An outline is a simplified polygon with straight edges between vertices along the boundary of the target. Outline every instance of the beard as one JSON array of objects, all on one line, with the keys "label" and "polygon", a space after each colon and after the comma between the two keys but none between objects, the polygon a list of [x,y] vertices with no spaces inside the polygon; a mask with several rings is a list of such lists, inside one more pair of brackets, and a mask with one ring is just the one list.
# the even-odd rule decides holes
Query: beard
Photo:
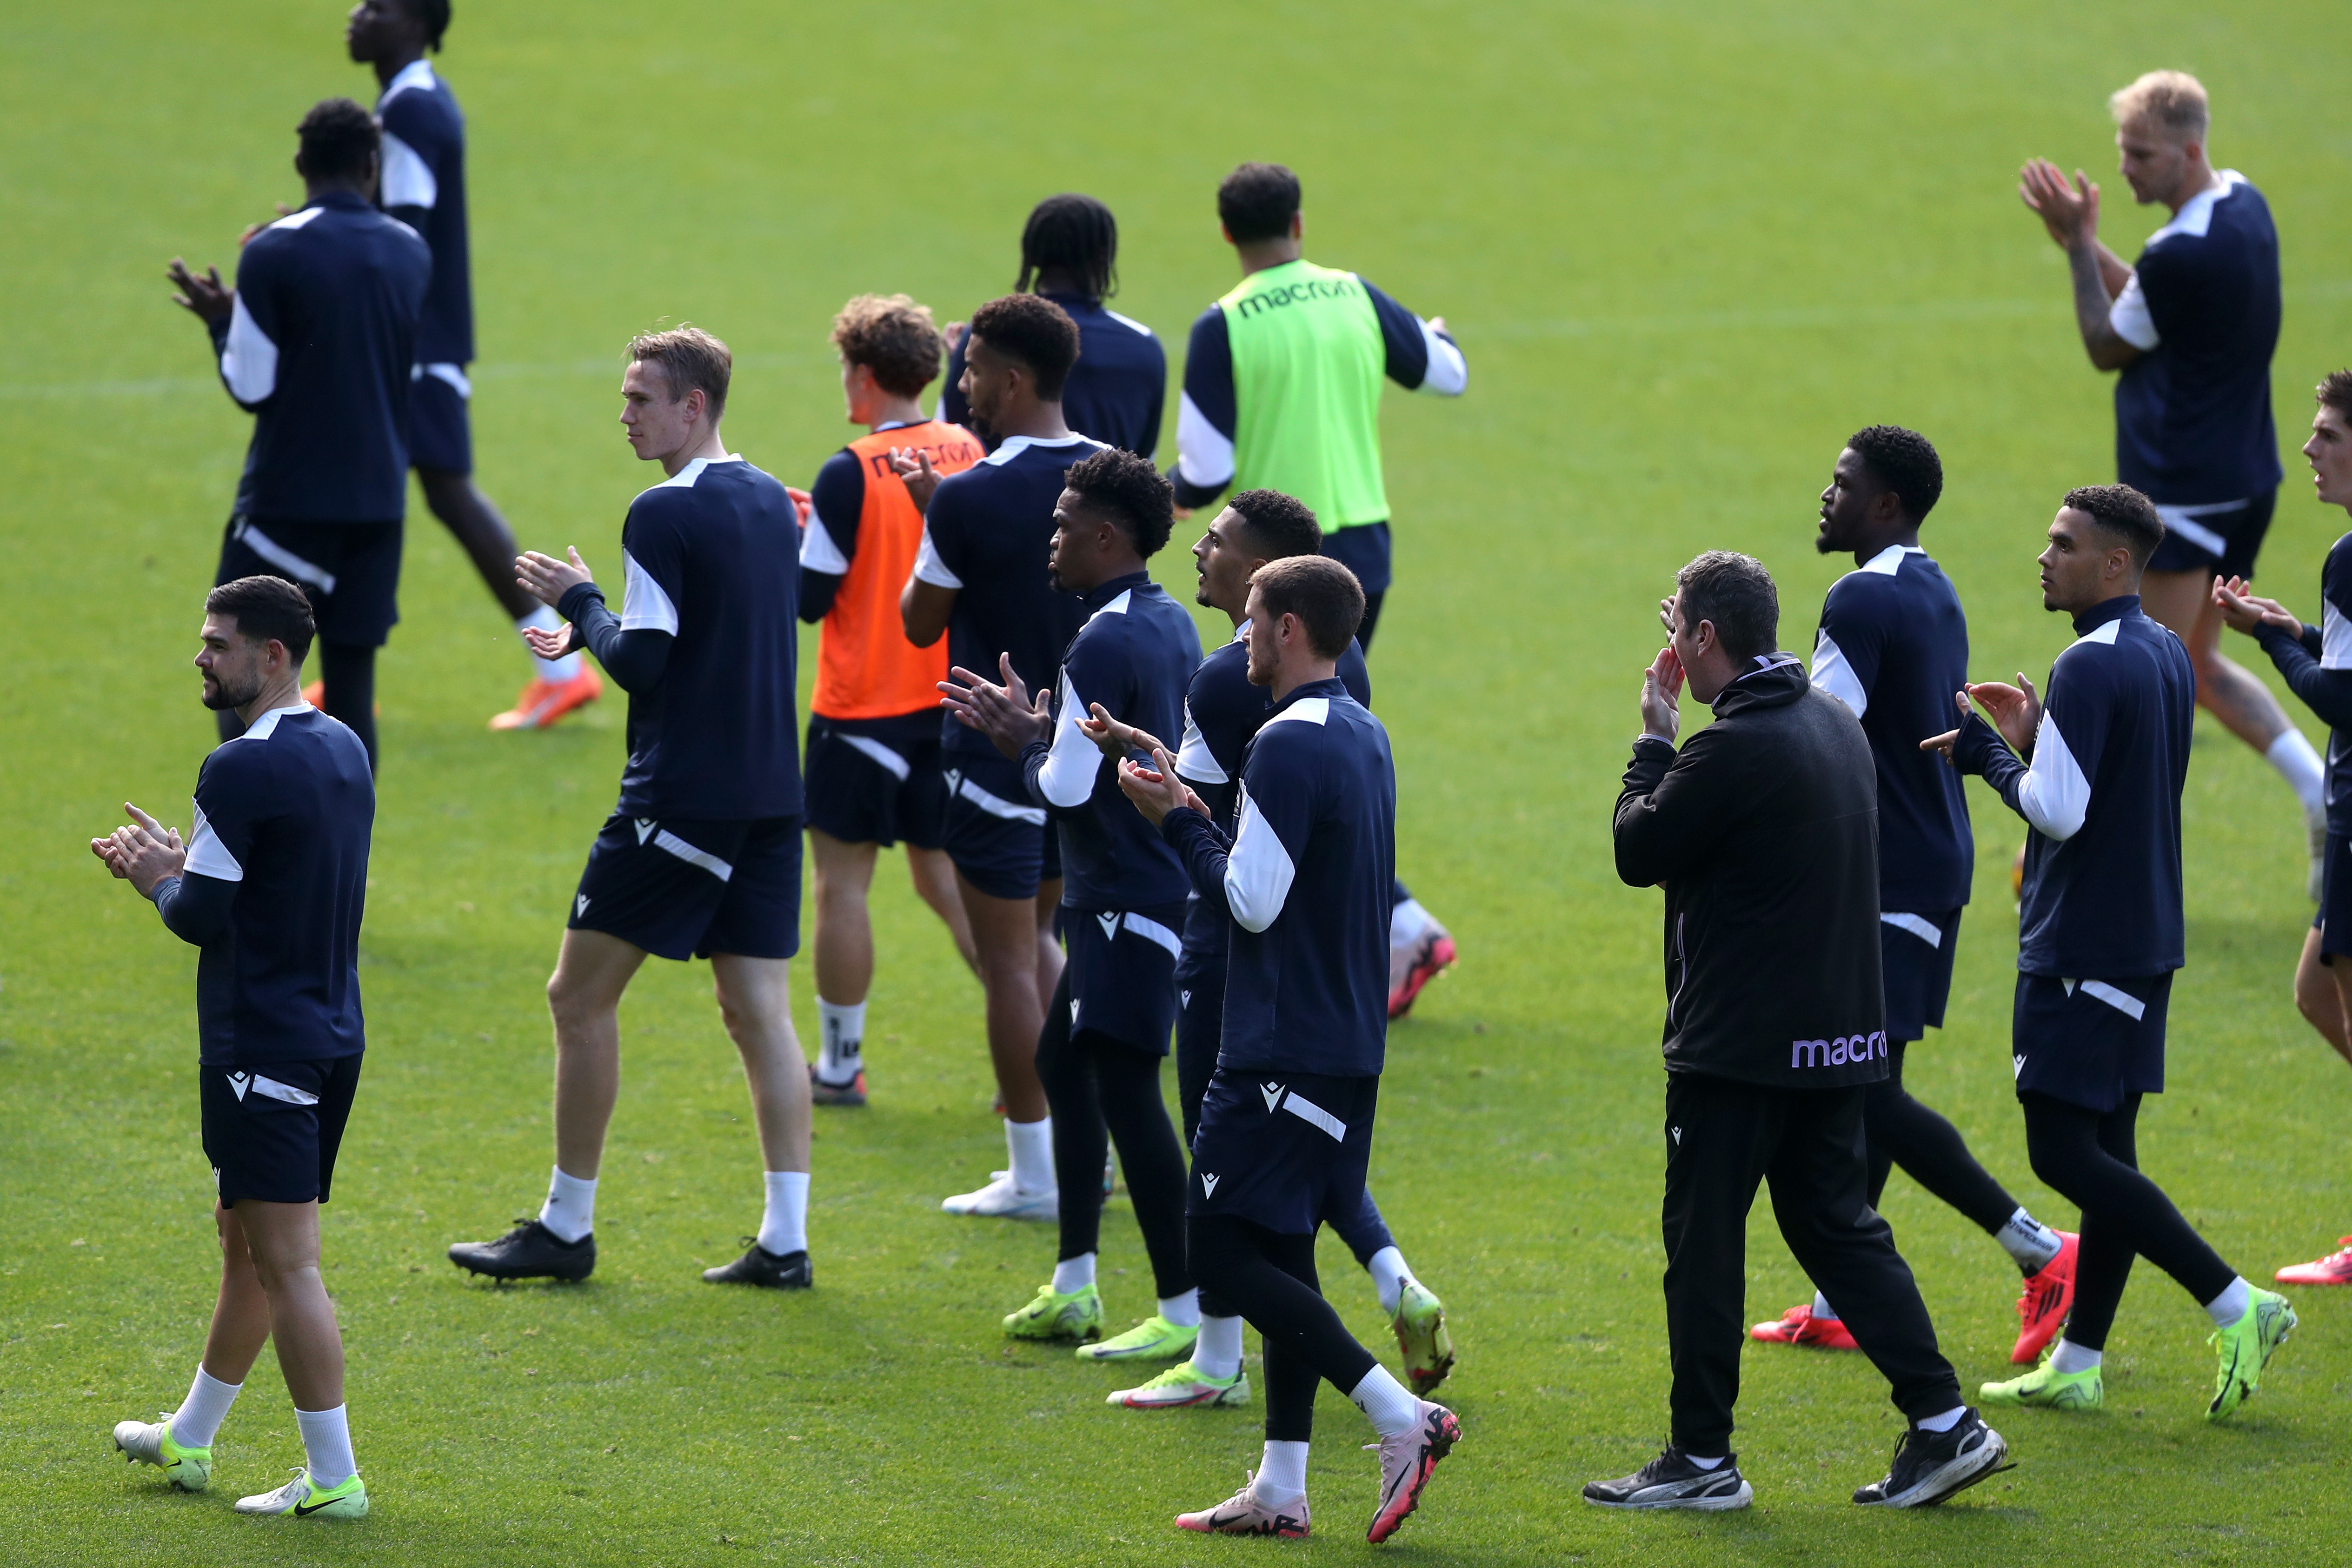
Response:
[{"label": "beard", "polygon": [[259,697],[264,687],[259,675],[254,674],[244,684],[235,684],[217,676],[213,677],[202,699],[205,707],[209,710],[219,711],[237,709],[248,704]]}]

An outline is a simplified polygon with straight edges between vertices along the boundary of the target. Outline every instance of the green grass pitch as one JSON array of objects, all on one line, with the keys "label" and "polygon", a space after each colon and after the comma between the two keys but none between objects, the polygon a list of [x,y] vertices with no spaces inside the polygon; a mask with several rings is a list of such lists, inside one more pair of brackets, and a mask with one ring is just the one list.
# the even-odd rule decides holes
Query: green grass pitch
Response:
[{"label": "green grass pitch", "polygon": [[[2108,189],[2106,236],[2127,255],[2156,224],[2113,176],[2104,94],[2158,64],[2199,70],[2214,93],[2216,157],[2266,190],[2284,247],[2286,329],[2275,363],[2289,477],[2263,586],[2309,612],[2325,545],[2344,525],[2310,500],[2294,447],[2322,372],[2352,359],[2352,57],[2336,8],[2272,1],[1043,7],[910,0],[887,8],[728,1],[658,11],[480,0],[461,5],[442,66],[470,114],[483,485],[530,543],[613,565],[626,500],[646,483],[614,425],[620,345],[663,317],[710,326],[733,344],[732,447],[793,483],[845,437],[824,336],[846,295],[904,289],[945,320],[1010,284],[1029,205],[1063,188],[1099,195],[1124,229],[1118,304],[1181,352],[1185,327],[1233,277],[1210,194],[1244,158],[1280,158],[1302,172],[1311,250],[1457,328],[1474,371],[1461,403],[1391,396],[1385,418],[1400,576],[1373,662],[1379,708],[1397,740],[1403,874],[1461,937],[1460,967],[1392,1035],[1374,1186],[1424,1279],[1445,1296],[1463,1354],[1449,1395],[1468,1432],[1392,1552],[1407,1562],[1573,1563],[2340,1562],[2352,1298],[2300,1294],[2303,1325],[2258,1397],[2231,1426],[2210,1429],[2202,1315],[2144,1267],[2111,1343],[2108,1408],[2087,1419],[2011,1414],[2021,1465],[1923,1517],[1864,1515],[1845,1500],[1882,1470],[1899,1426],[1881,1383],[1854,1357],[1752,1352],[1737,1439],[1758,1506],[1697,1521],[1607,1517],[1580,1503],[1584,1480],[1632,1468],[1663,1441],[1657,900],[1612,872],[1606,822],[1655,639],[1652,605],[1696,550],[1758,552],[1780,576],[1786,646],[1808,649],[1821,594],[1844,564],[1811,550],[1815,495],[1848,431],[1880,420],[1926,430],[1951,476],[1928,532],[1973,621],[1978,673],[2041,677],[2066,629],[2034,597],[2036,538],[2065,486],[2112,477],[2106,384],[2083,363],[2062,263],[2011,193],[2029,154],[2095,172]],[[544,1189],[551,1046],[540,986],[622,753],[616,700],[540,736],[482,728],[525,673],[512,634],[445,534],[415,509],[404,610],[382,671],[385,764],[363,959],[372,1049],[326,1231],[358,1451],[376,1500],[352,1527],[247,1521],[227,1504],[301,1457],[281,1384],[266,1356],[218,1447],[216,1490],[201,1499],[126,1468],[107,1444],[184,1389],[212,1298],[207,1173],[195,1141],[191,953],[110,883],[82,843],[130,797],[180,822],[211,725],[185,663],[248,428],[209,374],[202,332],[167,303],[163,263],[229,263],[238,227],[295,195],[290,127],[314,99],[374,85],[341,58],[339,6],[252,0],[170,8],[121,0],[14,11],[0,51],[0,277],[5,277],[7,700],[0,703],[0,1560],[10,1563],[1138,1563],[1353,1559],[1374,1481],[1356,1414],[1328,1392],[1312,1479],[1318,1538],[1289,1548],[1179,1536],[1169,1519],[1235,1487],[1256,1458],[1261,1409],[1153,1417],[1107,1409],[1114,1374],[1011,1344],[995,1321],[1044,1279],[1045,1228],[953,1221],[936,1211],[1003,1143],[992,1119],[975,988],[893,864],[878,884],[881,964],[865,1113],[821,1113],[812,1223],[819,1289],[784,1299],[704,1288],[694,1276],[755,1225],[761,1200],[740,1075],[705,973],[649,967],[625,1008],[625,1097],[612,1131],[601,1268],[585,1288],[489,1289],[442,1259],[448,1241],[495,1234]],[[2143,1157],[2188,1214],[2254,1280],[2352,1229],[2352,1082],[2294,1014],[2287,979],[2306,919],[2300,821],[2283,784],[2201,718],[2189,800],[2189,966],[2176,990],[2170,1090],[2144,1118]],[[1915,1054],[1914,1085],[2045,1218],[2074,1215],[2026,1172],[2006,1062],[2013,921],[2004,873],[2021,826],[1978,789],[1979,895],[1967,921],[1950,1027]],[[1885,1202],[1965,1384],[2005,1373],[2014,1272],[1989,1242],[1898,1174]],[[1806,1289],[1760,1205],[1751,1230],[1751,1316],[1775,1315]],[[1148,1272],[1122,1205],[1108,1222],[1104,1285],[1114,1317],[1148,1311]],[[1335,1245],[1326,1284],[1359,1332],[1382,1331],[1364,1278]]]}]

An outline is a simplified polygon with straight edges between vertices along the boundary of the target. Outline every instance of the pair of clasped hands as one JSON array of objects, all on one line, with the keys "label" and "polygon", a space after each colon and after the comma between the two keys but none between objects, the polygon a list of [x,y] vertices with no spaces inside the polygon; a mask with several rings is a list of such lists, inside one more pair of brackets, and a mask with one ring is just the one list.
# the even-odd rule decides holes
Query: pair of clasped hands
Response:
[{"label": "pair of clasped hands", "polygon": [[[1117,765],[1119,789],[1156,828],[1172,810],[1188,807],[1208,817],[1210,808],[1175,774],[1173,760],[1165,744],[1147,731],[1116,720],[1098,703],[1091,703],[1087,716],[1075,721],[1079,731]],[[951,669],[950,680],[939,683],[943,704],[961,723],[984,734],[1008,757],[1016,757],[1029,742],[1045,740],[1051,731],[1050,693],[1041,689],[1032,698],[1013,668],[1009,654],[1000,655],[1001,685],[959,666]],[[1130,760],[1134,752],[1149,752],[1154,765],[1147,768]]]}]

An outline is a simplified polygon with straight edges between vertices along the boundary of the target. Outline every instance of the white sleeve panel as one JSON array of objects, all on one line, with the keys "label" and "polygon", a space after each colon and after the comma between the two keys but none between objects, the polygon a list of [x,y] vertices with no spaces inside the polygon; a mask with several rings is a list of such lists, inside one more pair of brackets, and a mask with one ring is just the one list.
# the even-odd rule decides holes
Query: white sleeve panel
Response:
[{"label": "white sleeve panel", "polygon": [[1460,396],[1466,388],[1466,361],[1457,346],[1438,334],[1424,320],[1420,324],[1427,350],[1428,363],[1423,380],[1415,390],[1448,396]]},{"label": "white sleeve panel", "polygon": [[1060,682],[1060,708],[1048,757],[1040,772],[1038,785],[1050,805],[1066,811],[1082,805],[1091,798],[1103,758],[1100,749],[1079,729],[1078,721],[1087,710],[1065,669]]},{"label": "white sleeve panel", "polygon": [[2136,269],[2129,277],[2122,292],[2111,305],[2108,324],[2119,338],[2145,353],[2158,347],[2160,339],[2151,315]]},{"label": "white sleeve panel", "polygon": [[1824,629],[1818,634],[1811,677],[1811,685],[1843,701],[1859,720],[1867,710],[1868,698],[1854,671],[1843,651]]},{"label": "white sleeve panel", "polygon": [[649,629],[677,635],[680,625],[677,607],[660,584],[625,550],[625,599],[620,624],[624,631]]},{"label": "white sleeve panel", "polygon": [[842,553],[821,516],[813,511],[803,537],[799,563],[803,569],[832,575],[841,576],[848,574],[850,563]]},{"label": "white sleeve panel", "polygon": [[1224,887],[1231,913],[1236,923],[1251,932],[1263,932],[1279,917],[1296,875],[1295,865],[1273,826],[1258,811],[1243,784],[1236,836],[1227,864]]},{"label": "white sleeve panel", "polygon": [[2323,605],[2321,668],[2328,669],[2352,669],[2352,623],[2331,604]]},{"label": "white sleeve panel", "polygon": [[221,372],[230,392],[241,404],[258,404],[274,393],[279,349],[251,317],[241,292],[233,297],[233,315],[221,358]]},{"label": "white sleeve panel", "polygon": [[230,882],[240,882],[245,879],[242,867],[222,844],[200,805],[194,808],[194,820],[184,868],[185,872]]},{"label": "white sleeve panel", "polygon": [[428,164],[411,146],[389,132],[383,132],[380,179],[380,200],[383,208],[410,207],[432,210],[437,200],[437,180]]},{"label": "white sleeve panel", "polygon": [[1234,442],[1213,426],[1188,394],[1181,395],[1178,420],[1178,476],[1184,483],[1202,488],[1218,488],[1233,480],[1235,470]]},{"label": "white sleeve panel", "polygon": [[913,572],[915,579],[946,589],[961,590],[964,585],[961,578],[946,566],[936,550],[929,531],[926,525]]},{"label": "white sleeve panel", "polygon": [[1194,718],[1187,700],[1184,706],[1185,727],[1175,762],[1179,777],[1213,785],[1229,783],[1229,776],[1218,763]]},{"label": "white sleeve panel", "polygon": [[2053,839],[2063,841],[2080,830],[2085,821],[2091,788],[2084,772],[2046,710],[2038,731],[2032,764],[2019,786],[2019,808],[2032,826]]}]

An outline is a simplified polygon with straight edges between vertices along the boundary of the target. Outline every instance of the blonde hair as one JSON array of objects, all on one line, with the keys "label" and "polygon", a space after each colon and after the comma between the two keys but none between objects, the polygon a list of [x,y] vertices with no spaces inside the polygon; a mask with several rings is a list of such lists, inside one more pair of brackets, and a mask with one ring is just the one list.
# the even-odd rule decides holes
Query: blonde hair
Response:
[{"label": "blonde hair", "polygon": [[902,293],[887,296],[866,294],[850,300],[834,320],[831,337],[835,347],[847,363],[866,365],[883,389],[899,396],[914,397],[939,374],[944,343],[929,309]]},{"label": "blonde hair", "polygon": [[731,353],[722,342],[699,328],[683,324],[676,328],[639,333],[630,341],[626,351],[631,361],[659,366],[672,403],[678,401],[691,389],[702,389],[713,423],[722,416],[731,374]]},{"label": "blonde hair", "polygon": [[2144,74],[2110,96],[2109,108],[2118,127],[2144,121],[2160,130],[2177,143],[2203,142],[2210,127],[2208,94],[2199,80],[2189,73],[2174,70],[2155,70]]}]

